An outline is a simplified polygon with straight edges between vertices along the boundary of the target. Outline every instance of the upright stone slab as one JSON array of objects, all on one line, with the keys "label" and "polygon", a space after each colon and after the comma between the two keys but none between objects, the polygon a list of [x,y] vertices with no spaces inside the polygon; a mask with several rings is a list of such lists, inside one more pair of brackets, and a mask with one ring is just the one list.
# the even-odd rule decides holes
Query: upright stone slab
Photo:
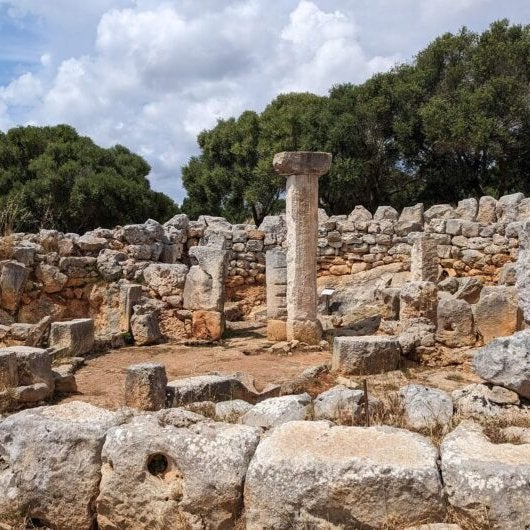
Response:
[{"label": "upright stone slab", "polygon": [[321,327],[317,317],[317,250],[318,228],[318,177],[328,172],[331,164],[331,154],[319,152],[283,152],[275,155],[273,165],[276,172],[287,177],[286,212],[287,236],[287,340],[297,339],[310,344],[318,344],[321,337]]},{"label": "upright stone slab", "polygon": [[131,318],[133,314],[133,307],[140,301],[142,294],[142,286],[137,284],[125,284],[120,286],[119,297],[119,301],[120,319],[119,324],[121,333],[126,333],[131,331]]},{"label": "upright stone slab", "polygon": [[516,264],[516,284],[518,295],[518,303],[523,315],[524,321],[528,324],[530,324],[530,220],[526,220],[520,233],[520,238],[518,256]]},{"label": "upright stone slab", "polygon": [[91,319],[76,319],[68,321],[52,323],[50,333],[50,346],[59,349],[66,349],[66,354],[70,356],[78,356],[87,354],[92,350],[94,343],[94,321]]},{"label": "upright stone slab", "polygon": [[437,250],[437,241],[428,235],[421,235],[415,240],[411,250],[411,281],[422,281],[437,282],[439,273]]},{"label": "upright stone slab", "polygon": [[25,284],[29,274],[29,269],[22,264],[15,261],[9,261],[3,264],[2,271],[0,275],[0,284],[1,294],[0,298],[1,306],[5,309],[12,311],[17,310]]},{"label": "upright stone slab", "polygon": [[155,363],[142,363],[127,367],[127,373],[125,383],[125,404],[130,407],[142,410],[152,411],[159,410],[165,407],[166,399],[166,395],[167,377],[164,365]]},{"label": "upright stone slab", "polygon": [[267,309],[267,336],[269,340],[279,341],[286,340],[287,297],[287,269],[286,254],[284,250],[279,248],[275,248],[266,252],[266,287]]}]

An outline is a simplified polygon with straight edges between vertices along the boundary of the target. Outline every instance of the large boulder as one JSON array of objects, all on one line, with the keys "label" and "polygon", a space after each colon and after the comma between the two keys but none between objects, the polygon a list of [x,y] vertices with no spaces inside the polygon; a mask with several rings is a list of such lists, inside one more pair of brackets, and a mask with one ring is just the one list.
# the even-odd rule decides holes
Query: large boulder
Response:
[{"label": "large boulder", "polygon": [[174,264],[164,263],[152,263],[145,268],[143,272],[143,276],[148,287],[154,291],[160,296],[168,296],[181,293],[185,282],[188,269],[186,265],[179,263]]},{"label": "large boulder", "polygon": [[60,530],[89,530],[94,528],[95,520],[94,500],[97,496],[101,474],[101,450],[106,431],[117,422],[115,413],[81,402],[73,402],[65,404],[26,410],[8,417],[0,423],[0,513],[18,513],[31,519],[38,525]]},{"label": "large boulder", "polygon": [[[314,401],[314,418],[318,420],[329,420],[341,424],[355,424],[365,420],[366,414],[365,395],[363,390],[356,389],[352,389],[342,385],[337,385],[322,393],[317,396]],[[376,398],[368,397],[368,407],[370,413],[381,403]]]},{"label": "large boulder", "polygon": [[297,422],[288,423],[276,428],[259,445],[249,467],[245,483],[246,529],[251,530],[270,528],[281,530],[311,528],[382,528],[398,518],[401,524],[411,524],[417,521],[440,521],[443,510],[442,486],[436,463],[438,452],[428,439],[405,430],[388,427],[355,427],[333,426],[328,422]]},{"label": "large boulder", "polygon": [[530,399],[530,330],[523,330],[509,337],[497,338],[484,347],[476,351],[473,358],[473,370],[481,377],[488,382],[505,387],[514,391],[525,398]]},{"label": "large boulder", "polygon": [[98,525],[101,530],[131,529],[232,528],[242,506],[242,493],[245,476],[249,462],[259,441],[259,430],[247,426],[200,422],[179,429],[155,416],[137,416],[128,424],[113,428],[108,433],[103,447],[100,491],[97,501]]},{"label": "large boulder", "polygon": [[484,434],[479,425],[466,421],[445,437],[441,446],[441,465],[443,479],[449,502],[458,509],[463,511],[477,521],[481,521],[493,530],[521,530],[527,528],[530,521],[530,444],[515,445],[511,444],[494,444]]},{"label": "large boulder", "polygon": [[449,297],[441,299],[438,304],[437,313],[437,325],[436,340],[445,345],[453,348],[474,345],[476,340],[473,323],[473,313],[470,305],[467,301]]}]

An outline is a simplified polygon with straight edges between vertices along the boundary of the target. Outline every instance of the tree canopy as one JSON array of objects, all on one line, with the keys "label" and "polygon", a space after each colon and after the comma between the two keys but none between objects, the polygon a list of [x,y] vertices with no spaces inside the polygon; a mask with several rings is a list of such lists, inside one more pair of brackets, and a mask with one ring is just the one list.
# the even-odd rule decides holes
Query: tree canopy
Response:
[{"label": "tree canopy", "polygon": [[67,125],[58,125],[51,127],[19,127],[0,134],[0,208],[4,211],[16,208],[15,229],[28,231],[40,228],[54,228],[64,231],[81,232],[98,227],[111,227],[121,224],[143,222],[150,217],[163,221],[178,211],[172,199],[161,193],[151,190],[147,176],[151,168],[144,159],[119,145],[107,149],[97,146],[90,138],[79,136],[75,129]]},{"label": "tree canopy", "polygon": [[320,181],[320,204],[330,214],[349,213],[353,205],[362,204],[373,211],[379,204],[390,204],[397,208],[420,201],[427,203],[454,202],[466,197],[488,194],[496,196],[516,191],[530,192],[530,26],[513,25],[504,20],[495,22],[481,35],[464,28],[456,34],[447,33],[436,39],[417,55],[411,64],[396,65],[390,72],[375,75],[361,85],[347,84],[333,86],[326,97],[305,93],[281,94],[260,113],[246,111],[240,117],[220,120],[214,128],[199,134],[200,155],[191,159],[183,169],[183,182],[188,194],[182,209],[189,214],[207,213],[225,216],[235,222],[252,217],[258,225],[264,216],[281,209],[285,180],[274,174],[272,164],[273,153],[284,150],[321,150],[333,153],[332,169]]}]

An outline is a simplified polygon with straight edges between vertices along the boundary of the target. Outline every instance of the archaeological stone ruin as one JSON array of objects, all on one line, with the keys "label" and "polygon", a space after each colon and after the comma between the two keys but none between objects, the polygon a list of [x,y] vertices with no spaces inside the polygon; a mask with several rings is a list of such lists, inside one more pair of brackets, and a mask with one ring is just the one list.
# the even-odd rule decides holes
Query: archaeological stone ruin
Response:
[{"label": "archaeological stone ruin", "polygon": [[[381,205],[373,212],[354,204],[349,215],[328,216],[318,205],[318,179],[330,169],[331,154],[316,152],[282,152],[274,157],[274,171],[286,178],[286,213],[266,217],[260,226],[230,223],[222,218],[204,215],[193,221],[182,213],[162,224],[154,221],[76,234],[47,230],[0,237],[0,529],[49,528],[56,530],[195,529],[530,530],[530,199],[521,194],[464,199],[455,205],[411,205],[400,211]],[[103,397],[112,405],[94,404]]]}]

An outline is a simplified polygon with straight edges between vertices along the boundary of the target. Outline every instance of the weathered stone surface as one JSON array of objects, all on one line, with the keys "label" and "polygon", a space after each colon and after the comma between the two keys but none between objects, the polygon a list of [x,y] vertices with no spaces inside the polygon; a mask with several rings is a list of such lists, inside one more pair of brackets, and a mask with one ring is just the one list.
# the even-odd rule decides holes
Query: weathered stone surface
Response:
[{"label": "weathered stone surface", "polygon": [[211,311],[197,310],[193,312],[192,319],[192,333],[195,338],[206,340],[220,340],[223,334],[225,327],[224,314],[217,311]]},{"label": "weathered stone surface", "polygon": [[149,288],[150,288],[161,296],[169,296],[181,292],[184,286],[188,269],[186,265],[178,263],[174,264],[160,263],[151,263],[143,272],[143,276]]},{"label": "weathered stone surface", "polygon": [[422,203],[420,203],[413,206],[403,208],[401,215],[395,225],[395,230],[398,235],[405,235],[411,232],[417,231],[421,231],[423,228],[424,216],[423,218],[424,211],[424,207]]},{"label": "weathered stone surface", "polygon": [[[361,422],[365,419],[366,412],[365,411],[364,393],[362,390],[352,389],[342,385],[337,385],[322,393],[317,396],[314,401],[314,418],[317,420],[328,420],[336,422],[340,424],[353,424]],[[368,402],[369,413],[373,412],[381,402],[369,395]]]},{"label": "weathered stone surface", "polygon": [[424,219],[428,224],[431,220],[440,218],[445,219],[455,218],[456,214],[454,208],[447,204],[441,204],[432,206],[424,212]]},{"label": "weathered stone surface", "polygon": [[452,399],[455,407],[460,415],[466,418],[471,418],[482,419],[490,417],[501,416],[511,410],[511,406],[520,404],[516,393],[504,388],[496,386],[490,387],[483,384],[472,384],[460,389],[458,389],[452,392]]},{"label": "weathered stone surface", "polygon": [[77,392],[77,383],[75,378],[74,369],[73,365],[68,364],[66,365],[60,365],[52,369],[52,374],[54,381],[54,389],[55,393],[61,393],[66,394],[73,393]]},{"label": "weathered stone surface", "polygon": [[516,287],[500,286],[489,286],[483,288],[481,292],[479,301],[473,307],[474,320],[476,328],[482,337],[484,342],[487,343],[496,338],[510,335],[518,330],[519,324],[518,301]]},{"label": "weathered stone surface", "polygon": [[151,411],[159,410],[166,407],[166,395],[167,377],[164,365],[155,363],[139,363],[141,364],[132,365],[127,368],[125,384],[125,402],[126,406],[142,410]]},{"label": "weathered stone surface", "polygon": [[457,218],[465,220],[475,221],[478,211],[478,201],[474,198],[467,198],[459,201],[455,212]]},{"label": "weathered stone surface", "polygon": [[388,371],[396,369],[399,363],[401,348],[397,337],[391,337],[375,335],[374,336],[342,337],[335,337],[333,347],[332,370],[339,370],[348,374],[358,374],[362,375],[382,373]]},{"label": "weathered stone surface", "polygon": [[488,382],[505,387],[514,391],[525,398],[530,399],[530,330],[523,330],[509,337],[501,337],[494,340],[479,350],[475,352],[473,359],[473,370],[481,377]]},{"label": "weathered stone surface", "polygon": [[[276,248],[266,252],[266,287],[267,309],[267,319],[272,320],[285,319],[287,316],[287,305],[286,301],[287,287],[287,269],[286,254],[284,250]],[[271,338],[270,340],[276,340]]]},{"label": "weathered stone surface", "polygon": [[2,349],[0,352],[0,392],[14,388],[18,385],[18,379],[17,362],[16,353],[13,351]]},{"label": "weathered stone surface", "polygon": [[496,213],[497,219],[501,222],[505,223],[509,223],[517,220],[518,214],[518,206],[520,202],[524,199],[524,193],[513,193],[515,194],[506,195],[500,198],[497,203],[496,208]]},{"label": "weathered stone surface", "polygon": [[108,281],[115,281],[121,278],[123,274],[123,269],[121,263],[128,259],[125,253],[119,251],[108,249],[104,249],[98,254],[97,261],[97,267],[98,271],[103,278]]},{"label": "weathered stone surface", "polygon": [[354,222],[352,223],[371,221],[372,219],[372,214],[365,207],[361,205],[357,205],[352,212],[348,215],[348,220]]},{"label": "weathered stone surface", "polygon": [[402,287],[400,293],[400,319],[404,325],[409,320],[423,317],[435,322],[437,313],[437,288],[435,283],[423,281],[421,282],[410,282],[405,283]]},{"label": "weathered stone surface", "polygon": [[195,259],[198,264],[192,266],[186,278],[183,295],[183,304],[186,309],[212,311],[222,312],[224,305],[224,280],[227,270],[227,253],[225,250],[213,247],[201,247],[197,246],[191,248],[189,252],[191,258]]},{"label": "weathered stone surface", "polygon": [[0,287],[1,293],[0,298],[1,306],[6,309],[12,311],[17,310],[21,296],[29,274],[29,269],[22,264],[14,261],[8,261],[3,263],[0,275]]},{"label": "weathered stone surface", "polygon": [[298,174],[303,174],[320,176],[328,172],[331,165],[331,153],[300,151],[298,152],[283,152],[275,154],[273,161],[273,167],[278,174],[288,176]]},{"label": "weathered stone surface", "polygon": [[389,206],[379,206],[375,212],[373,218],[376,221],[386,220],[390,220],[394,221],[398,219],[399,215],[397,211],[393,207]]},{"label": "weathered stone surface", "polygon": [[482,223],[487,224],[496,222],[497,218],[496,210],[497,204],[497,200],[492,197],[488,196],[482,196],[479,201],[479,206],[476,220]]},{"label": "weathered stone surface", "polygon": [[98,493],[101,465],[101,450],[106,430],[116,423],[116,414],[80,401],[65,404],[26,410],[13,415],[0,422],[0,451],[3,463],[0,467],[0,513],[20,513],[39,521],[41,525],[60,530],[91,530],[95,522],[94,500]]},{"label": "weathered stone surface", "polygon": [[250,464],[245,483],[246,526],[248,530],[271,528],[281,530],[309,528],[381,528],[394,519],[403,524],[440,519],[443,510],[442,487],[436,463],[437,451],[425,437],[403,430],[387,427],[356,427],[332,426],[327,422],[290,422],[275,429],[260,444]]},{"label": "weathered stone surface", "polygon": [[267,339],[271,341],[279,342],[287,340],[287,336],[286,321],[273,319],[267,321]]},{"label": "weathered stone surface", "polygon": [[530,220],[527,220],[524,224],[520,236],[520,243],[516,265],[516,284],[519,300],[518,304],[523,314],[523,317],[526,323],[530,323]]},{"label": "weathered stone surface", "polygon": [[66,284],[68,277],[60,271],[58,267],[44,263],[40,263],[35,270],[35,274],[37,278],[43,285],[44,292],[51,293],[60,292]]},{"label": "weathered stone surface", "polygon": [[77,239],[76,243],[82,251],[90,253],[97,253],[108,245],[108,241],[104,238],[100,237],[97,237],[91,233],[88,232],[81,236]]},{"label": "weathered stone surface", "polygon": [[246,401],[239,399],[235,399],[233,400],[223,401],[215,404],[215,417],[217,421],[235,423],[239,420],[239,418],[251,409],[252,409],[252,405]]},{"label": "weathered stone surface", "polygon": [[454,294],[455,298],[463,300],[471,304],[476,304],[480,298],[480,294],[483,288],[483,284],[476,278],[469,277],[467,278],[459,278],[458,281],[459,285],[458,289]]},{"label": "weathered stone surface", "polygon": [[498,281],[499,285],[505,285],[512,286],[516,284],[516,267],[514,263],[507,263],[502,266],[500,273]]},{"label": "weathered stone surface", "polygon": [[140,302],[142,295],[142,286],[137,284],[121,284],[119,288],[119,328],[122,333],[131,332],[131,319],[134,312],[134,306]]},{"label": "weathered stone surface", "polygon": [[251,380],[239,373],[237,374],[209,374],[185,378],[174,380],[168,383],[168,391],[172,400],[172,405],[177,406],[198,401],[210,401],[217,402],[235,399],[240,399],[253,403],[260,399],[278,395],[280,386],[267,387],[260,393],[256,391]]},{"label": "weathered stone surface", "polygon": [[140,346],[148,345],[158,343],[162,338],[162,334],[159,325],[159,316],[157,308],[152,306],[149,304],[139,304],[134,306],[133,310],[133,314],[130,320],[130,327],[133,338],[136,344]]},{"label": "weathered stone surface", "polygon": [[440,300],[438,304],[437,315],[437,323],[436,340],[445,345],[453,348],[474,345],[476,340],[473,323],[473,313],[471,307],[466,301],[448,297]]},{"label": "weathered stone surface", "polygon": [[444,438],[441,446],[442,474],[449,502],[454,506],[479,520],[487,516],[490,528],[500,530],[519,530],[525,528],[530,520],[530,483],[528,479],[530,475],[530,444],[515,445],[511,444],[494,444],[489,441],[478,425],[471,422],[462,422],[458,427]]},{"label": "weathered stone surface", "polygon": [[278,426],[284,423],[299,420],[303,420],[308,419],[311,412],[311,397],[307,393],[296,395],[289,395],[267,399],[259,403],[239,418],[239,422],[246,425],[267,429]]},{"label": "weathered stone surface", "polygon": [[81,356],[85,355],[91,351],[94,345],[94,321],[91,319],[75,319],[70,321],[58,322],[52,322],[50,332],[50,346],[56,349],[66,349],[66,354],[72,356]]},{"label": "weathered stone surface", "polygon": [[453,413],[453,403],[451,397],[444,391],[437,389],[414,384],[410,384],[400,389],[399,394],[401,398],[405,415],[405,420],[408,426],[415,429],[427,429],[436,427],[438,425],[445,427],[449,424]]},{"label": "weathered stone surface", "polygon": [[101,530],[114,530],[118,528],[143,529],[176,528],[204,528],[219,529],[232,527],[241,510],[243,485],[248,464],[259,441],[259,431],[246,426],[199,422],[186,428],[176,428],[170,424],[160,425],[158,419],[148,416],[137,416],[128,424],[113,428],[108,432],[102,452],[103,463],[100,491],[97,501],[98,525]]},{"label": "weathered stone surface", "polygon": [[424,281],[435,282],[438,280],[439,272],[437,250],[437,240],[427,235],[423,235],[415,239],[411,252],[411,263],[410,267],[411,273],[411,281]]}]

